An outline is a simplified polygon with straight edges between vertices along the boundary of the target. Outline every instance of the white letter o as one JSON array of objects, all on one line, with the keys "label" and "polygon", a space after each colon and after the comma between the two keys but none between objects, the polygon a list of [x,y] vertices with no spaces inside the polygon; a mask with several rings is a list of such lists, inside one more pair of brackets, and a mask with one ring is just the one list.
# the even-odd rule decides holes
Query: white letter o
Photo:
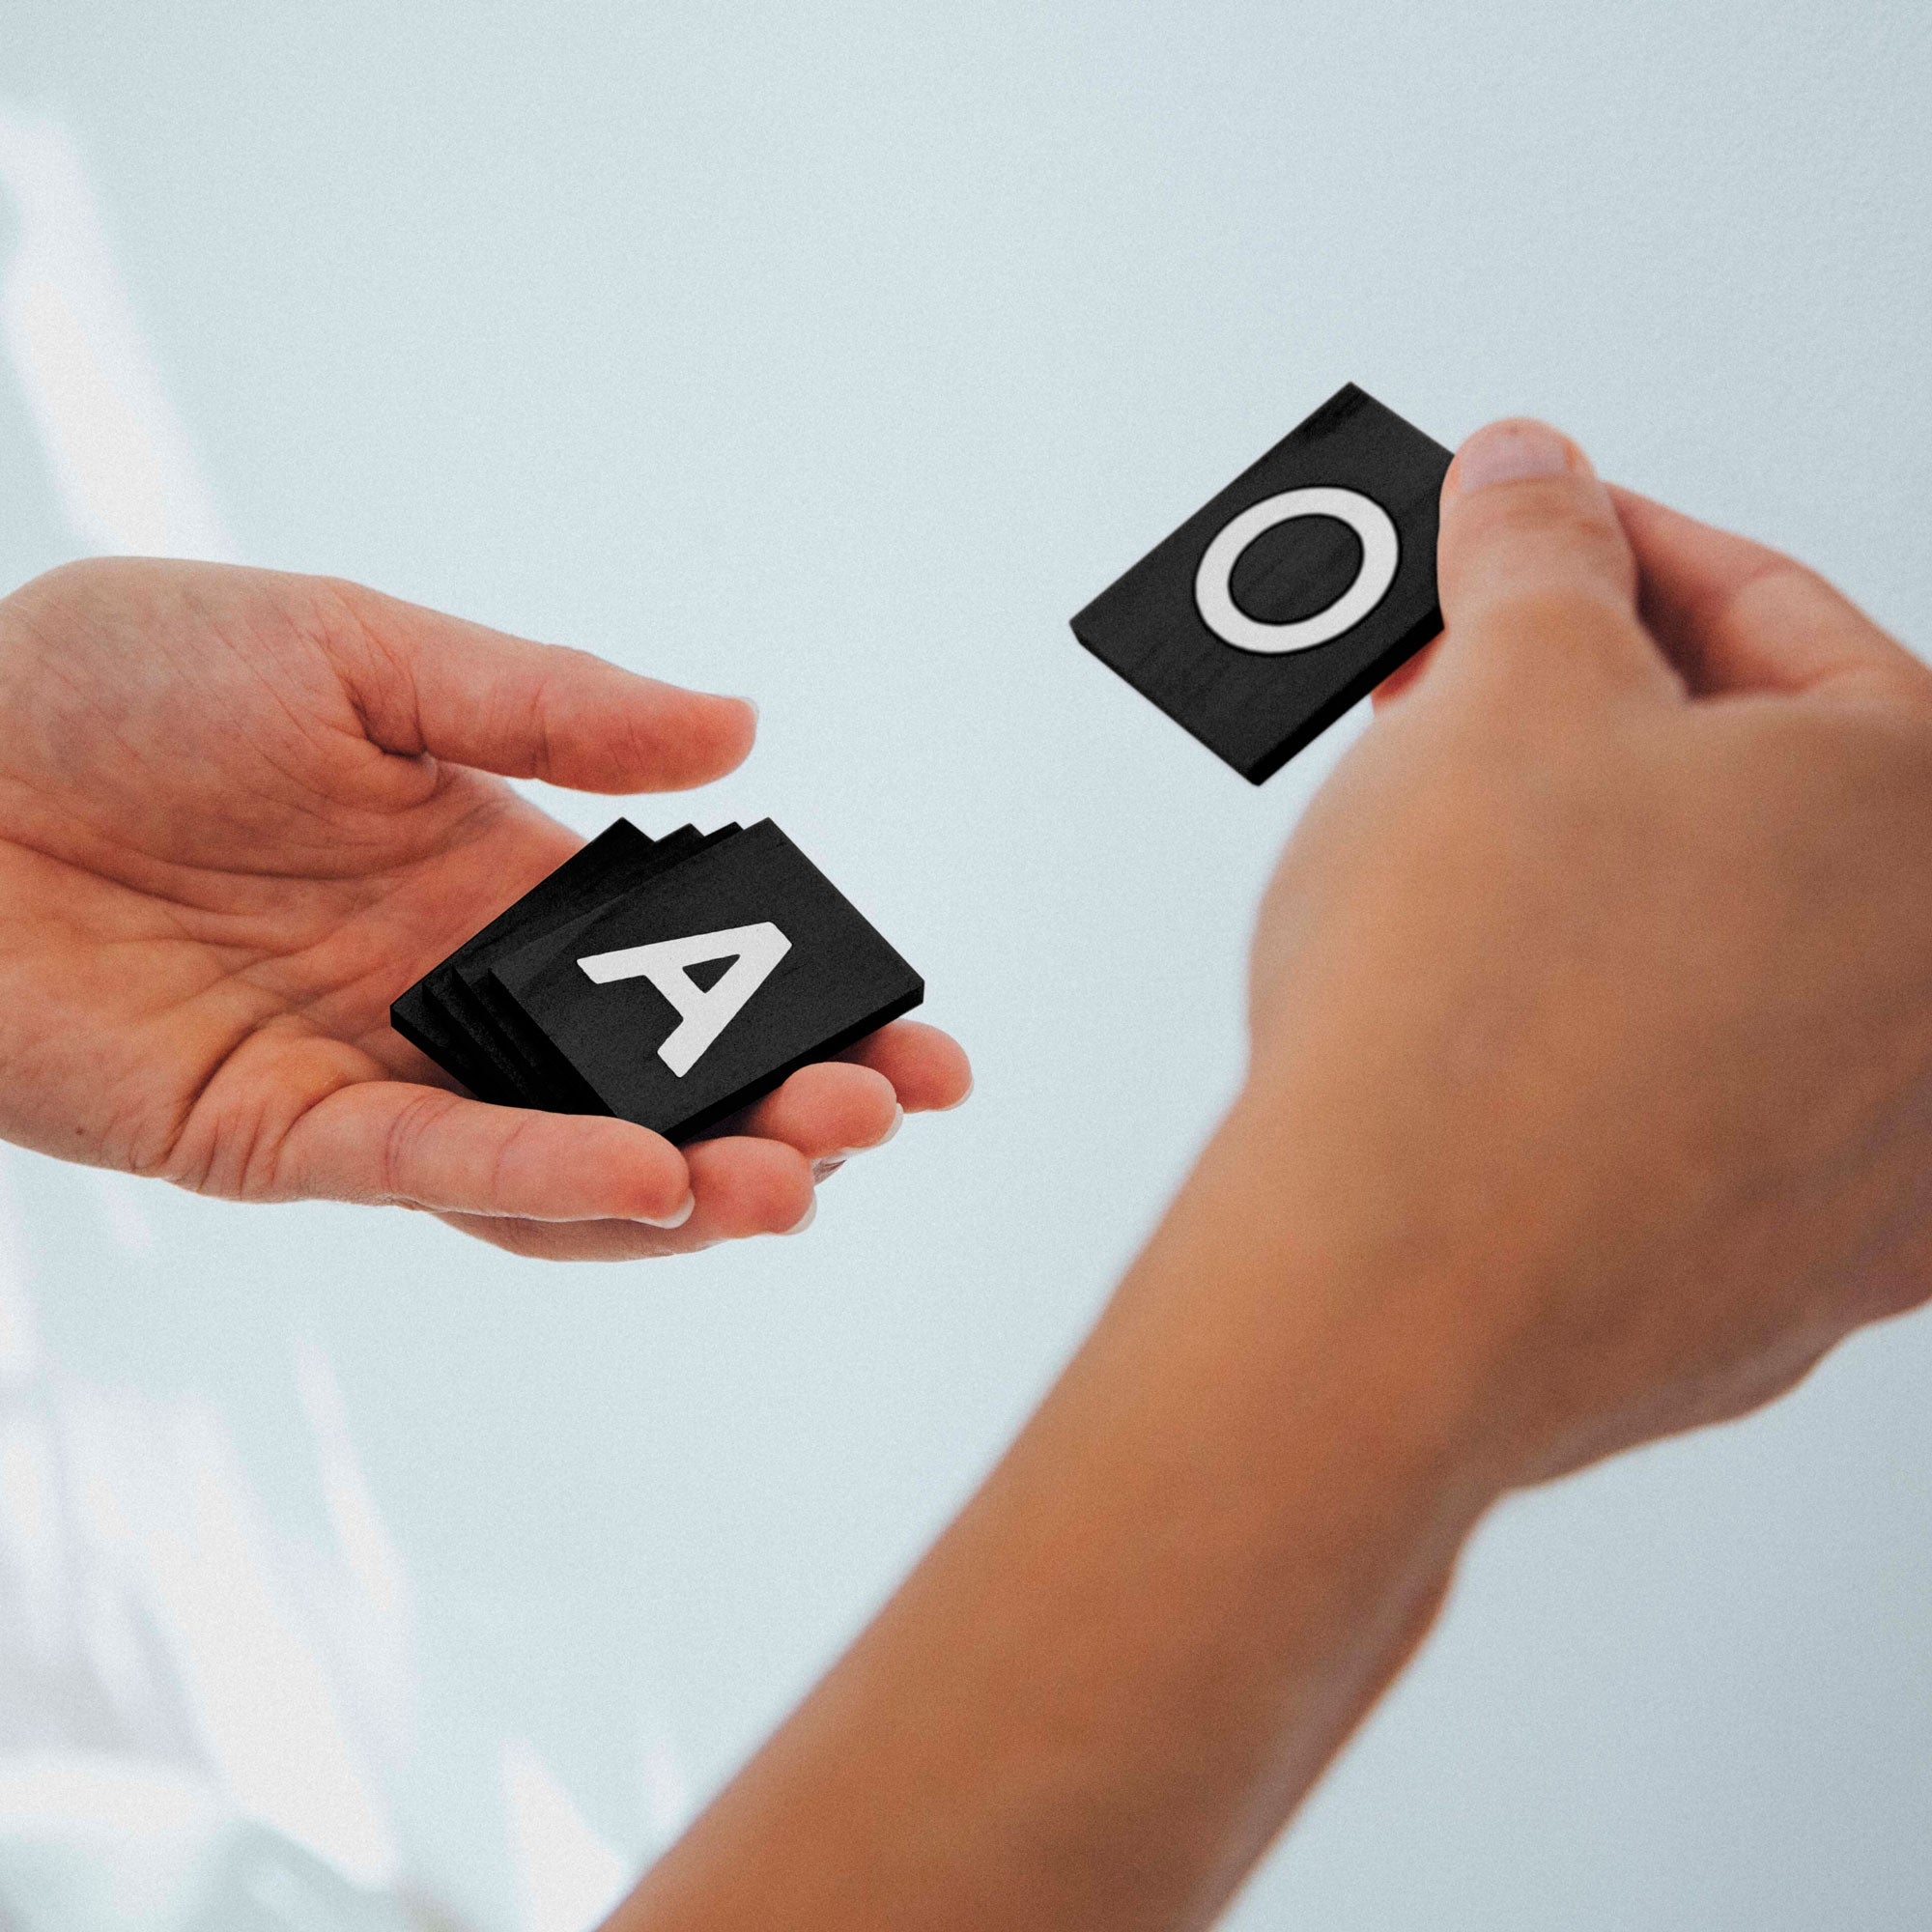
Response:
[{"label": "white letter o", "polygon": [[[1283,654],[1312,648],[1339,638],[1368,616],[1385,596],[1397,574],[1401,547],[1396,526],[1383,507],[1357,492],[1331,486],[1297,489],[1264,499],[1234,518],[1211,542],[1200,562],[1195,588],[1196,605],[1208,629],[1230,645],[1256,654]],[[1237,607],[1232,593],[1232,574],[1240,556],[1260,535],[1281,524],[1306,517],[1326,517],[1346,524],[1361,542],[1362,559],[1355,579],[1344,594],[1323,611],[1304,619],[1280,624],[1257,621]]]}]

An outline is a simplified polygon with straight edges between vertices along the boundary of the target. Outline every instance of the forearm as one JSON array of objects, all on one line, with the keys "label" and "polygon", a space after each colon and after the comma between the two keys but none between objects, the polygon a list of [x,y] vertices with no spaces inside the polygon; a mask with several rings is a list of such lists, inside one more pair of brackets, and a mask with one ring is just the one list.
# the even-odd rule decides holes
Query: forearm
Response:
[{"label": "forearm", "polygon": [[1262,1212],[1254,1122],[1237,1118],[1221,1135],[1091,1340],[988,1483],[848,1655],[617,1914],[616,1927],[1107,1927],[1109,1932],[1203,1924],[1211,1918],[1428,1626],[1455,1556],[1490,1493],[1464,1471],[1469,1392],[1449,1367],[1458,1357],[1399,1315],[1404,1297],[1347,1278],[1351,1261],[1286,1207]]}]

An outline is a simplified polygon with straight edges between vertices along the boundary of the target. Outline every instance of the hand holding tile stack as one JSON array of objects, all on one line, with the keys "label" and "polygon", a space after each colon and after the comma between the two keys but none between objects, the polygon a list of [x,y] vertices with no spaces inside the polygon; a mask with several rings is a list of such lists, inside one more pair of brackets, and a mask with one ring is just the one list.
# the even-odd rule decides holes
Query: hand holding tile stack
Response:
[{"label": "hand holding tile stack", "polygon": [[923,980],[771,820],[701,834],[688,825],[655,840],[620,818],[402,994],[390,1009],[395,1029],[483,1100],[502,1105],[619,1116],[681,1142],[698,1135],[774,1089],[802,1065],[829,1058],[923,1002]]}]

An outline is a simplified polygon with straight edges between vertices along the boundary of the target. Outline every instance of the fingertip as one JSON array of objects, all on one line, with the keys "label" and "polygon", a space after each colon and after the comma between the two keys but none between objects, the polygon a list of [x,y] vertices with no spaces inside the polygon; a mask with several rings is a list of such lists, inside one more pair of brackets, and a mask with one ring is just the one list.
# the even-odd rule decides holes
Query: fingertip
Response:
[{"label": "fingertip", "polygon": [[687,1184],[682,1202],[668,1214],[639,1214],[635,1218],[643,1224],[668,1232],[682,1228],[691,1219],[696,1208],[696,1195]]},{"label": "fingertip", "polygon": [[932,1096],[926,1102],[925,1111],[950,1112],[963,1106],[972,1097],[976,1085],[976,1078],[966,1055],[954,1042],[948,1042],[952,1045],[956,1056],[956,1066],[946,1071],[928,1090]]},{"label": "fingertip", "polygon": [[739,1123],[746,1134],[788,1144],[811,1159],[870,1149],[890,1136],[899,1104],[894,1086],[881,1072],[867,1066],[835,1061],[814,1063],[795,1071],[780,1088],[742,1116]]},{"label": "fingertip", "polygon": [[665,1231],[682,1226],[693,1210],[692,1178],[683,1152],[665,1138],[632,1122],[585,1116],[536,1118],[570,1122],[576,1132],[556,1131],[549,1159],[559,1200],[568,1192],[582,1195],[582,1205],[561,1219],[621,1218]]},{"label": "fingertip", "polygon": [[822,1066],[829,1103],[824,1112],[839,1150],[854,1152],[882,1146],[896,1132],[904,1115],[895,1088],[886,1076],[873,1069],[825,1062]]},{"label": "fingertip", "polygon": [[972,1095],[977,1082],[970,1060],[962,1047],[949,1036],[936,1031],[923,1057],[905,1069],[895,1083],[902,1107],[908,1112],[951,1112],[963,1106]]},{"label": "fingertip", "polygon": [[1566,475],[1594,477],[1595,472],[1580,447],[1561,432],[1537,418],[1518,417],[1504,419],[1482,427],[1462,444],[1443,479],[1442,496],[1445,506],[1483,490],[1509,483]]},{"label": "fingertip", "polygon": [[974,1077],[969,1058],[960,1044],[943,1030],[920,1021],[900,1020],[892,1023],[840,1055],[840,1059],[875,1069],[891,1081],[900,1106],[908,1113],[949,1111],[964,1103],[973,1091]]},{"label": "fingertip", "polygon": [[656,791],[686,789],[719,780],[743,764],[754,745],[758,720],[757,707],[747,699],[694,691],[637,677],[627,722],[628,729],[613,782],[597,785],[596,789]]},{"label": "fingertip", "polygon": [[743,696],[707,695],[707,700],[720,711],[718,754],[723,761],[720,776],[740,766],[754,747],[760,721],[759,708],[754,700]]},{"label": "fingertip", "polygon": [[688,1151],[697,1208],[691,1232],[700,1232],[708,1239],[741,1238],[754,1236],[783,1234],[793,1229],[810,1210],[813,1197],[810,1164],[796,1149],[779,1142],[749,1136],[733,1136],[695,1144]]},{"label": "fingertip", "polygon": [[1371,696],[1377,710],[1398,699],[1412,687],[1423,674],[1440,640],[1438,637],[1391,671],[1376,688]]}]

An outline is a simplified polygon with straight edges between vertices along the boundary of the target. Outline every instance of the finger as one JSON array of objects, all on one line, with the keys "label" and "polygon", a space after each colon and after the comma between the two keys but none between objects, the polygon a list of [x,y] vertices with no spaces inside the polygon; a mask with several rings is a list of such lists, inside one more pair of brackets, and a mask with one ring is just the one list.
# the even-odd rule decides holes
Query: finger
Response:
[{"label": "finger", "polygon": [[274,1190],[289,1197],[409,1205],[440,1211],[562,1222],[613,1218],[674,1227],[693,1213],[694,1183],[685,1156],[665,1138],[624,1121],[493,1106],[442,1091],[395,1081],[364,1081],[339,1089],[302,1114],[285,1136],[274,1178]]},{"label": "finger", "polygon": [[621,1219],[558,1222],[451,1214],[441,1217],[464,1232],[520,1255],[552,1260],[627,1261],[690,1252],[732,1239],[805,1232],[816,1211],[810,1165],[801,1154],[780,1144],[753,1139],[730,1138],[696,1144],[688,1151],[696,1207],[686,1224],[668,1232]]},{"label": "finger", "polygon": [[973,1093],[973,1074],[967,1054],[950,1035],[925,1023],[899,1019],[877,1031],[836,1057],[850,1064],[869,1067],[885,1076],[894,1088],[899,1105],[907,1113],[949,1110],[962,1104]]},{"label": "finger", "polygon": [[582,790],[616,793],[682,788],[713,781],[743,761],[754,738],[756,710],[745,699],[696,693],[641,676],[582,651],[532,642],[347,583],[331,586],[349,621],[336,638],[357,707],[372,742],[402,755],[428,754],[510,777],[532,778]]},{"label": "finger", "polygon": [[1464,443],[1444,479],[1437,579],[1445,619],[1443,668],[1502,674],[1519,690],[1587,687],[1665,695],[1681,690],[1668,665],[1638,620],[1635,563],[1609,497],[1578,447],[1551,428],[1525,418],[1491,425]]},{"label": "finger", "polygon": [[896,1131],[902,1115],[893,1084],[880,1072],[854,1065],[830,1062],[810,1065],[793,1073],[781,1087],[739,1116],[732,1130],[787,1145],[814,1163],[882,1145]]},{"label": "finger", "polygon": [[493,1246],[526,1258],[560,1262],[620,1262],[652,1259],[687,1251],[673,1237],[634,1222],[613,1219],[562,1222],[521,1220],[510,1217],[444,1213],[437,1216],[450,1227]]},{"label": "finger", "polygon": [[679,1239],[694,1246],[758,1236],[799,1233],[810,1225],[815,1207],[809,1161],[795,1150],[777,1142],[748,1137],[726,1137],[694,1144],[686,1150],[696,1206],[688,1227],[676,1231]]},{"label": "finger", "polygon": [[1827,687],[1922,697],[1932,695],[1932,672],[1816,573],[1780,553],[1697,521],[1631,492],[1612,489],[1611,496],[1641,571],[1643,616],[1693,691],[1700,696],[1750,691],[1802,692]]},{"label": "finger", "polygon": [[1386,676],[1372,692],[1372,704],[1378,709],[1397,700],[1416,683],[1435,655],[1439,638],[1426,645]]}]

